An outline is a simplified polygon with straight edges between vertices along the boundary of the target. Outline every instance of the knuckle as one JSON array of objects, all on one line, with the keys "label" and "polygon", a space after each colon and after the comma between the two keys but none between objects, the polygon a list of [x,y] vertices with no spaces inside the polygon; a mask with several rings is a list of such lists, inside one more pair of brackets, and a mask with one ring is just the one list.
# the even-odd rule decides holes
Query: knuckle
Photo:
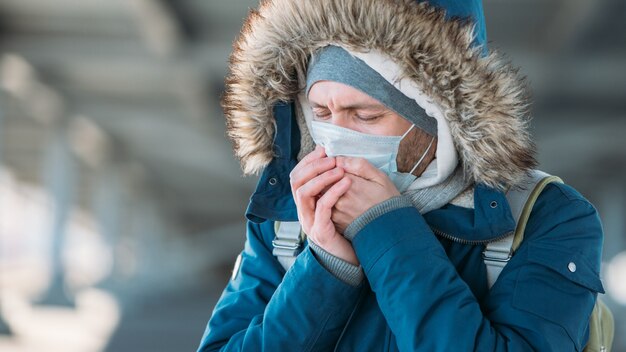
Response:
[{"label": "knuckle", "polygon": [[324,159],[316,159],[312,164],[312,169],[317,171],[317,170],[321,169],[324,165],[325,161]]},{"label": "knuckle", "polygon": [[294,192],[301,186],[302,186],[302,184],[299,180],[292,178],[290,179],[289,180],[289,185]]},{"label": "knuckle", "polygon": [[307,185],[300,188],[305,188],[305,191],[308,191],[303,194],[309,195],[308,189],[311,188],[315,188],[318,184],[320,182],[320,178],[319,177],[315,177],[307,182],[306,184]]},{"label": "knuckle", "polygon": [[300,164],[305,164],[311,160],[315,155],[314,151],[304,156],[299,163]]},{"label": "knuckle", "polygon": [[303,196],[303,187],[301,187],[297,189],[296,188],[295,195],[298,200],[301,200]]},{"label": "knuckle", "polygon": [[290,172],[289,176],[290,180],[294,181],[295,182],[299,180],[300,180],[302,171],[300,168],[296,167]]},{"label": "knuckle", "polygon": [[320,176],[319,181],[325,187],[331,186],[333,183],[336,176],[334,172],[331,169]]},{"label": "knuckle", "polygon": [[294,191],[295,187],[295,182],[294,180],[290,178],[289,184],[290,182],[290,188],[292,189],[292,193]]},{"label": "knuckle", "polygon": [[362,171],[366,166],[366,160],[362,158],[357,158],[356,162],[355,163],[355,167],[358,169],[356,170]]},{"label": "knuckle", "polygon": [[328,199],[325,195],[324,197],[320,198],[317,202],[317,207],[320,208],[327,208],[328,206]]},{"label": "knuckle", "polygon": [[316,160],[316,166],[319,167],[324,167],[329,165],[332,164],[333,160],[333,158],[329,157],[326,157]]}]

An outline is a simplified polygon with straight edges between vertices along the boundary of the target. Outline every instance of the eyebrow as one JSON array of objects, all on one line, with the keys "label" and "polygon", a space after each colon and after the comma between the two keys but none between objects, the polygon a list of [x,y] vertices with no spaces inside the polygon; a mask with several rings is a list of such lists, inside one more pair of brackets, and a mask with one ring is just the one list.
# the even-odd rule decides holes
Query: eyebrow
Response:
[{"label": "eyebrow", "polygon": [[[341,106],[340,109],[371,109],[379,109],[384,108],[384,105],[380,104],[370,103],[362,103],[358,104],[359,103],[345,106]],[[313,108],[327,108],[326,106],[319,104],[315,102],[312,101],[310,102]]]}]

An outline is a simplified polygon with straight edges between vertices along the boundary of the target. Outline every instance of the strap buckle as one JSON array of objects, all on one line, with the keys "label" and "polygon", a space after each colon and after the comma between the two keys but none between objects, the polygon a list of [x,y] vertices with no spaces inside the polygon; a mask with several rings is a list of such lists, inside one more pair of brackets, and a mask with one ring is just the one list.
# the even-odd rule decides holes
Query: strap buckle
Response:
[{"label": "strap buckle", "polygon": [[506,251],[503,250],[485,249],[482,254],[483,260],[487,261],[496,262],[505,262],[503,263],[509,262],[512,256],[512,254],[510,250]]},{"label": "strap buckle", "polygon": [[301,228],[300,223],[296,221],[294,222],[281,222],[275,237],[272,241],[273,248],[272,252],[274,256],[291,257],[296,257],[299,253],[299,251],[303,244],[303,240],[300,234]]},{"label": "strap buckle", "polygon": [[272,244],[274,248],[286,249],[291,250],[297,249],[301,246],[301,242],[297,240],[278,238],[276,238],[272,240]]}]

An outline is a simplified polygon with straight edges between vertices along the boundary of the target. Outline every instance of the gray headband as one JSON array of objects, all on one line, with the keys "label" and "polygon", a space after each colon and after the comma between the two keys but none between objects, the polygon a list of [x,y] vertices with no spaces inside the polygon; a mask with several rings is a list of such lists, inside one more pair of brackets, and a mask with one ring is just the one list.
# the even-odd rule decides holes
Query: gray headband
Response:
[{"label": "gray headband", "polygon": [[437,123],[436,119],[426,114],[425,110],[412,99],[406,96],[372,68],[360,59],[353,56],[343,48],[333,45],[329,45],[319,50],[309,64],[308,69],[305,95],[307,96],[312,85],[316,82],[322,80],[330,80],[351,86],[361,91],[379,101],[387,107],[411,122],[431,136],[437,136]]}]

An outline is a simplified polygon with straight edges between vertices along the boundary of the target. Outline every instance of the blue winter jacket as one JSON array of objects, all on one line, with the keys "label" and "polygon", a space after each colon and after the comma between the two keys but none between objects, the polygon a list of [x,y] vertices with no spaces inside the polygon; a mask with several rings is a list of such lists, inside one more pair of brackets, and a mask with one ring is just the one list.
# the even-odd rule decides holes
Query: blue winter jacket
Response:
[{"label": "blue winter jacket", "polygon": [[[276,158],[264,171],[247,210],[247,238],[240,265],[227,285],[214,310],[198,351],[262,350],[267,351],[475,351],[581,351],[588,338],[588,321],[598,292],[605,293],[599,277],[603,233],[596,209],[572,187],[562,184],[549,184],[537,200],[527,225],[525,239],[492,288],[488,290],[485,266],[481,255],[485,242],[501,237],[514,229],[515,224],[503,193],[479,184],[474,191],[474,210],[450,204],[421,216],[415,208],[407,207],[389,212],[372,221],[355,236],[353,245],[367,278],[359,287],[353,287],[339,280],[322,267],[307,246],[287,274],[273,255],[274,221],[297,221],[295,205],[288,192],[288,159]],[[287,126],[278,131],[289,131],[292,111],[290,105],[278,105],[275,110],[276,119]],[[277,143],[289,141],[287,133],[277,135]],[[577,264],[575,273],[568,269],[569,262]]]},{"label": "blue winter jacket", "polygon": [[[453,85],[436,79],[431,82],[444,85],[431,93],[457,97],[455,109],[469,115],[455,121],[453,112],[448,121],[453,126],[463,162],[472,162],[475,184],[473,209],[449,204],[422,215],[411,205],[386,212],[365,225],[351,242],[367,278],[357,287],[345,283],[326,270],[306,244],[287,273],[272,254],[275,221],[297,221],[296,207],[290,191],[289,174],[306,148],[307,132],[298,113],[289,79],[279,76],[285,72],[297,73],[300,60],[288,61],[289,55],[273,57],[290,51],[294,42],[284,33],[269,35],[290,26],[307,25],[306,12],[317,10],[313,4],[296,9],[290,0],[273,0],[258,13],[252,12],[235,47],[224,102],[229,132],[245,172],[263,171],[246,212],[247,224],[246,240],[240,261],[212,313],[197,351],[582,351],[589,337],[588,323],[598,292],[605,293],[599,277],[603,234],[597,211],[579,192],[565,184],[548,184],[534,205],[521,246],[503,270],[493,287],[489,290],[482,252],[486,243],[513,232],[515,223],[500,184],[514,184],[514,179],[530,167],[529,142],[518,110],[519,96],[508,66],[480,65],[480,57],[455,61],[453,53],[447,65],[459,70],[460,83]],[[465,27],[449,27],[425,7],[416,13],[441,28],[427,35]],[[484,86],[475,86],[465,95],[447,95],[447,91],[457,92],[474,79],[484,80]],[[483,95],[483,105],[471,105],[473,90]],[[463,37],[468,51],[475,36],[443,37],[440,41]],[[471,128],[483,138],[471,138],[462,132]],[[273,25],[295,16],[303,16],[282,26]],[[380,34],[382,29],[365,25]],[[439,104],[451,104],[442,98]],[[472,71],[462,69],[471,64]]]}]

